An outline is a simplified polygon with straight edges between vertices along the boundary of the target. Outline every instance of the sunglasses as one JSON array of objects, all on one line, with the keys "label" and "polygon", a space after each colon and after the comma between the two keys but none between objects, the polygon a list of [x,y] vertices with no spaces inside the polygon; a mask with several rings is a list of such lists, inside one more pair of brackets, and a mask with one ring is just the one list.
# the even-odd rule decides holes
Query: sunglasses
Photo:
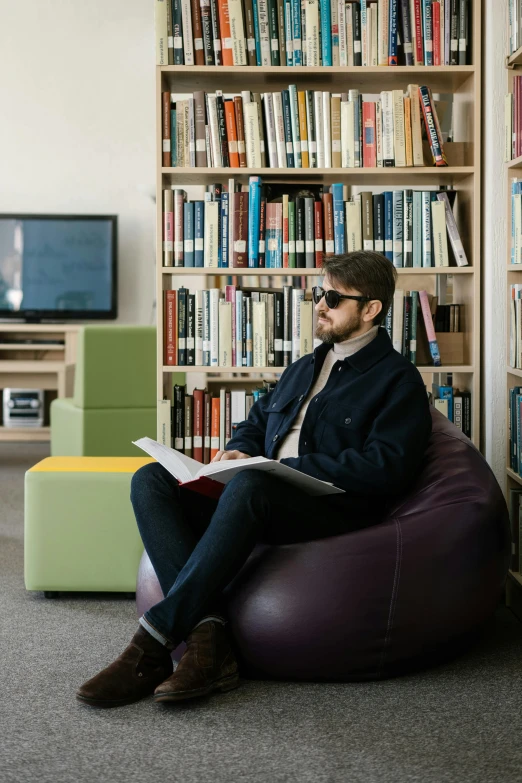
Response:
[{"label": "sunglasses", "polygon": [[326,290],[319,286],[314,286],[312,289],[312,295],[314,304],[318,304],[324,296],[326,304],[329,309],[333,309],[337,307],[341,299],[349,299],[364,302],[371,301],[371,297],[368,297],[360,295],[343,295],[332,289]]}]

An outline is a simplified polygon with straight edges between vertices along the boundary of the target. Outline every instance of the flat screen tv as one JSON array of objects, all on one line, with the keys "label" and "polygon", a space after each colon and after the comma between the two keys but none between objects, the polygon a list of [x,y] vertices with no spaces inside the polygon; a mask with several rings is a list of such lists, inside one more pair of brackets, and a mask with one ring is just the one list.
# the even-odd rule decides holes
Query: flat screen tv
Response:
[{"label": "flat screen tv", "polygon": [[117,318],[117,215],[66,215],[0,214],[0,319],[16,319],[28,322],[52,321],[57,322]]}]

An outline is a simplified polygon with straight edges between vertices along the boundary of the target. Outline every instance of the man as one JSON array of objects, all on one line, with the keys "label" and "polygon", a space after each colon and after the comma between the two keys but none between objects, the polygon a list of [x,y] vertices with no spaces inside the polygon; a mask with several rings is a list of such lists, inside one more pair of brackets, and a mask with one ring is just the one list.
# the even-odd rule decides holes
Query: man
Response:
[{"label": "man", "polygon": [[[139,530],[165,597],[139,619],[140,627],[124,652],[110,665],[80,688],[76,697],[90,706],[116,706],[129,703],[154,693],[154,701],[176,701],[238,686],[238,668],[226,622],[223,590],[242,567],[257,542],[288,543],[346,533],[380,521],[388,506],[417,477],[432,428],[426,389],[417,368],[395,350],[382,323],[393,299],[397,271],[385,257],[373,252],[356,252],[324,259],[324,285],[313,291],[318,320],[316,333],[323,343],[286,369],[275,389],[254,404],[247,420],[239,424],[225,451],[219,451],[213,461],[263,455],[344,489],[345,493],[314,498],[266,473],[250,469],[240,472],[227,484],[218,502],[184,488],[157,462],[139,469],[132,479],[131,498]],[[185,639],[188,646],[174,674],[170,653]]]}]

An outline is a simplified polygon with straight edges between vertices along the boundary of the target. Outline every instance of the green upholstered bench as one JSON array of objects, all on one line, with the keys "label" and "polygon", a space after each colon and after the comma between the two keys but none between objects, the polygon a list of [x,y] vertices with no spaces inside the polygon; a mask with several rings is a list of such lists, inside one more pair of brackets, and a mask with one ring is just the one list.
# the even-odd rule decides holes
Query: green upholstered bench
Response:
[{"label": "green upholstered bench", "polygon": [[50,409],[51,437],[51,456],[138,456],[143,453],[131,442],[145,435],[156,439],[157,428],[156,359],[156,326],[100,325],[86,325],[78,332],[78,338],[73,397],[53,400]]},{"label": "green upholstered bench", "polygon": [[50,598],[57,591],[135,592],[139,563],[144,550],[130,499],[130,486],[132,475],[142,466],[155,460],[143,457],[48,457],[37,464],[25,473],[24,564],[25,585],[27,590],[42,591]]}]

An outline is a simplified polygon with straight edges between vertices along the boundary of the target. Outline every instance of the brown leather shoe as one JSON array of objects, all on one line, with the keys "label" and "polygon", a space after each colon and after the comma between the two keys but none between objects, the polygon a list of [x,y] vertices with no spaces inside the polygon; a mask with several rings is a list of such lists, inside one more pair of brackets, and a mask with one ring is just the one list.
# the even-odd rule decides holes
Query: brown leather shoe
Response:
[{"label": "brown leather shoe", "polygon": [[238,666],[227,630],[219,621],[207,620],[194,629],[186,639],[187,647],[174,673],[157,687],[153,697],[155,702],[179,701],[206,695],[214,691],[227,691],[239,686]]},{"label": "brown leather shoe", "polygon": [[152,694],[157,685],[169,677],[173,670],[173,663],[170,651],[159,642],[140,625],[129,645],[115,661],[81,686],[76,694],[76,698],[87,705],[101,707],[116,707],[132,703]]}]

